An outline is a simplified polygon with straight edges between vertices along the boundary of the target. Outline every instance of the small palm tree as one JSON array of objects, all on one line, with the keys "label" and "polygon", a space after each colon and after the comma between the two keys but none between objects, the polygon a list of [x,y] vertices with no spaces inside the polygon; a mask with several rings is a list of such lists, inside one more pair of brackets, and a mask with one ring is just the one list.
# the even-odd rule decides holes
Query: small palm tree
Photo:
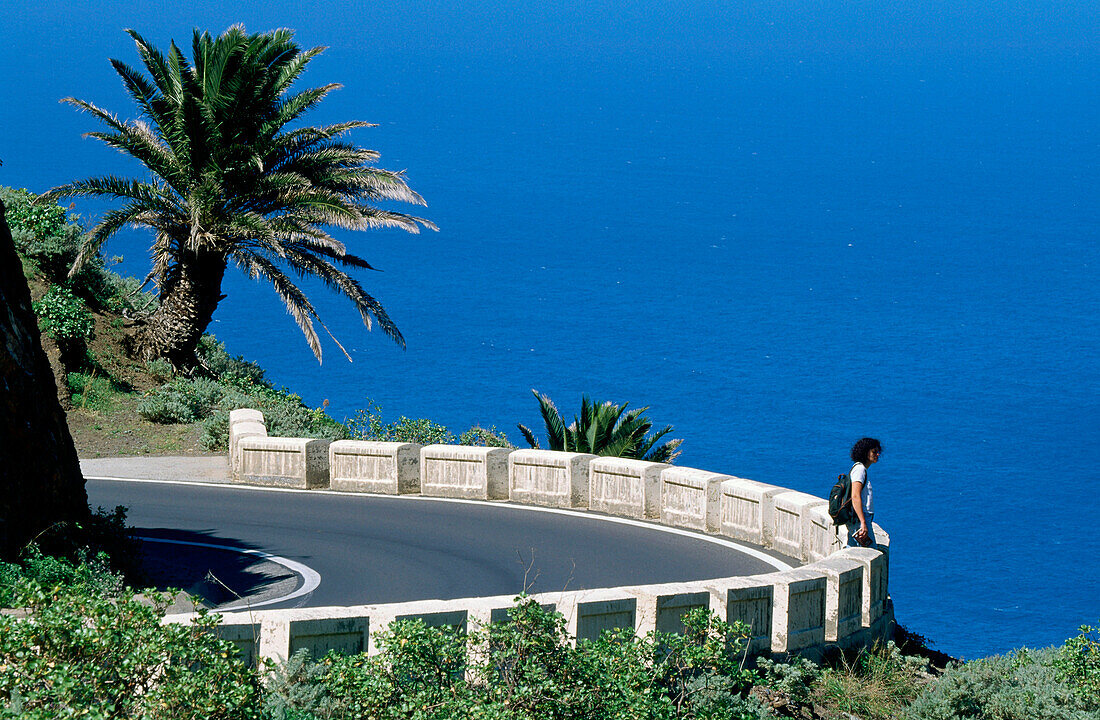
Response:
[{"label": "small palm tree", "polygon": [[[572,424],[566,427],[564,418],[548,396],[543,395],[532,389],[533,394],[539,402],[540,410],[545,425],[550,450],[587,453],[670,463],[680,454],[681,439],[671,439],[657,446],[657,441],[673,431],[673,426],[667,426],[651,435],[652,423],[644,414],[649,406],[628,411],[628,402],[620,405],[609,402],[598,403],[583,395],[580,417],[575,416]],[[541,447],[531,430],[522,424],[517,424],[518,429],[532,448]]]},{"label": "small palm tree", "polygon": [[95,116],[108,130],[88,134],[140,161],[150,173],[148,182],[107,175],[86,179],[51,189],[45,199],[94,195],[124,201],[122,206],[107,213],[88,235],[77,261],[77,267],[123,226],[147,227],[154,232],[152,275],[161,304],[140,326],[135,338],[137,355],[147,359],[162,357],[181,367],[192,364],[196,346],[222,298],[221,283],[230,262],[253,278],[266,278],[282,299],[320,362],[322,349],[313,322],[327,330],[308,298],[287,274],[316,277],[354,303],[369,330],[373,322],[402,347],[405,340],[383,308],[344,268],[372,268],[325,231],[327,227],[360,230],[392,226],[412,232],[436,226],[424,219],[372,206],[372,202],[394,200],[424,205],[422,197],[409,188],[402,174],[372,167],[379,154],[340,139],[346,132],[371,125],[356,120],[322,127],[290,127],[339,85],[330,84],[291,93],[291,86],[322,48],[302,51],[288,29],[251,35],[238,25],[216,38],[194,31],[192,65],[173,42],[166,56],[131,29],[146,75],[115,59],[111,62],[144,118],[125,122],[89,102],[67,97],[65,101]]}]

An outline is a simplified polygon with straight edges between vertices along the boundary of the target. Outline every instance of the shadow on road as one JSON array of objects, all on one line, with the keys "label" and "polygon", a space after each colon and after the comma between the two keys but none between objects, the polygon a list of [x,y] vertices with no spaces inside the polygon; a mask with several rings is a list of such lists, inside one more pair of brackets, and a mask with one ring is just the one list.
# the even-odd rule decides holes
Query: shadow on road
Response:
[{"label": "shadow on road", "polygon": [[134,527],[134,534],[139,540],[146,582],[160,590],[175,588],[202,599],[204,606],[215,608],[247,598],[253,601],[280,596],[293,591],[300,581],[297,575],[286,568],[261,556],[245,552],[251,550],[259,550],[257,546],[210,532],[181,531],[177,529]]}]

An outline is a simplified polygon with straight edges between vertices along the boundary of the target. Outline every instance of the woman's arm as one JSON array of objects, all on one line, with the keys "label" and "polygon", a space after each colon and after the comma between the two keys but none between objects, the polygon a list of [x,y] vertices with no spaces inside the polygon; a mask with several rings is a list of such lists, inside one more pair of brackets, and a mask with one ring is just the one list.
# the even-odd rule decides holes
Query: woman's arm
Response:
[{"label": "woman's arm", "polygon": [[860,528],[855,534],[856,538],[860,540],[867,537],[868,533],[868,529],[862,503],[862,492],[863,482],[859,481],[852,481],[852,494],[851,498],[853,510],[860,522]]}]

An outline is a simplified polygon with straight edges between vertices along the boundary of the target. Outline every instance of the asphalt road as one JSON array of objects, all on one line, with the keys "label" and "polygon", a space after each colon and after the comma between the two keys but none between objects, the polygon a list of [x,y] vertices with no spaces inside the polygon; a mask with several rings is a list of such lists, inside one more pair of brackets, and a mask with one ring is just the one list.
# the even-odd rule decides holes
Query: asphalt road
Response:
[{"label": "asphalt road", "polygon": [[[289,600],[266,604],[268,608],[380,603],[552,591],[693,580],[776,571],[777,565],[700,534],[667,532],[653,523],[632,524],[582,513],[542,511],[501,503],[439,501],[416,497],[389,497],[317,492],[284,492],[196,483],[87,480],[87,489],[92,506],[128,506],[128,520],[142,536],[174,541],[144,544],[157,580],[185,588],[218,587],[223,596],[211,598],[211,604],[222,605],[237,595],[259,598],[282,597],[305,583],[302,577],[247,554],[180,542],[266,552],[304,565],[319,573],[320,584],[311,592]],[[218,580],[206,576],[212,569]]]}]

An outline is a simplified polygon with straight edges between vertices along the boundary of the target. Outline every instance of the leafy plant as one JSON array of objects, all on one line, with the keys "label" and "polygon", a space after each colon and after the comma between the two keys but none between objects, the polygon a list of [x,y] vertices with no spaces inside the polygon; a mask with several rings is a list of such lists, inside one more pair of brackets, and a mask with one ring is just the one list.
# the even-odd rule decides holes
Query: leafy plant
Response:
[{"label": "leafy plant", "polygon": [[[656,462],[673,462],[679,454],[680,439],[671,439],[659,445],[659,441],[674,430],[671,425],[651,434],[653,423],[644,415],[649,406],[628,411],[628,402],[620,405],[609,402],[595,403],[587,396],[582,396],[581,416],[576,416],[569,426],[549,397],[532,390],[539,404],[548,439],[548,449],[554,450],[639,459]],[[530,429],[519,423],[518,428],[531,448],[540,448],[539,443]]]},{"label": "leafy plant", "polygon": [[396,442],[409,442],[423,445],[434,444],[452,444],[455,440],[454,436],[446,426],[424,418],[415,419],[402,416],[396,421],[386,423],[383,419],[380,407],[369,401],[369,408],[359,410],[346,423],[350,436],[357,439]]},{"label": "leafy plant", "polygon": [[224,345],[213,336],[208,334],[201,337],[197,347],[196,353],[200,366],[213,377],[222,381],[234,384],[266,384],[264,369],[255,363],[246,360],[241,356],[232,357],[226,350]]},{"label": "leafy plant", "polygon": [[1079,628],[1079,635],[1068,640],[1059,650],[1053,661],[1053,665],[1060,680],[1069,684],[1081,700],[1091,709],[1100,709],[1100,628],[1084,625]]},{"label": "leafy plant", "polygon": [[54,203],[41,200],[27,190],[0,188],[0,196],[7,209],[7,218],[16,247],[30,273],[28,277],[40,275],[52,285],[64,285],[72,290],[75,295],[94,307],[107,309],[126,314],[140,304],[147,304],[149,297],[136,292],[138,282],[131,278],[126,279],[108,270],[102,257],[97,254],[89,257],[82,267],[71,273],[84,236],[84,230],[75,216],[69,216],[66,209]]},{"label": "leafy plant", "polygon": [[70,288],[59,285],[52,285],[41,299],[33,303],[33,308],[38,317],[41,329],[60,343],[73,343],[81,341],[91,334],[93,323],[92,317],[82,300],[76,297]]},{"label": "leafy plant", "polygon": [[50,587],[66,587],[89,593],[108,596],[120,593],[123,588],[123,576],[111,568],[110,559],[106,553],[99,552],[93,555],[87,548],[78,549],[75,561],[62,556],[44,555],[36,544],[32,543],[23,552],[19,563],[7,563],[0,561],[0,607],[16,607],[20,584],[27,581]]},{"label": "leafy plant", "polygon": [[910,705],[904,716],[910,720],[953,720],[957,718],[994,718],[998,720],[1093,720],[1096,715],[1087,710],[1087,705],[1071,686],[1060,681],[1054,662],[1060,652],[1056,647],[1033,651],[1022,651],[1008,655],[993,656],[949,667],[943,675],[932,682]]},{"label": "leafy plant", "polygon": [[24,577],[17,580],[14,591],[17,604],[28,611],[25,616],[0,615],[0,717],[44,720],[62,717],[79,717],[99,719],[140,718],[147,720],[252,720],[258,717],[260,687],[257,675],[241,662],[233,645],[216,637],[217,618],[202,611],[192,625],[160,624],[170,597],[156,593],[146,594],[153,605],[138,602],[130,590],[112,598],[81,585],[51,586]]},{"label": "leafy plant", "polygon": [[199,421],[209,415],[225,394],[224,388],[217,381],[205,378],[184,378],[180,377],[146,394],[138,405],[137,412],[146,419],[152,422],[167,424],[190,423]]},{"label": "leafy plant", "polygon": [[30,245],[34,238],[51,238],[60,235],[66,223],[67,215],[66,210],[55,203],[43,202],[38,204],[36,195],[24,189],[0,188],[0,199],[4,202],[6,209],[6,220],[14,236],[22,236],[16,243],[25,246]]},{"label": "leafy plant", "polygon": [[474,426],[461,434],[458,439],[458,444],[462,445],[473,446],[495,447],[510,448],[514,447],[503,431],[498,431],[494,425],[487,428],[479,426]]}]

